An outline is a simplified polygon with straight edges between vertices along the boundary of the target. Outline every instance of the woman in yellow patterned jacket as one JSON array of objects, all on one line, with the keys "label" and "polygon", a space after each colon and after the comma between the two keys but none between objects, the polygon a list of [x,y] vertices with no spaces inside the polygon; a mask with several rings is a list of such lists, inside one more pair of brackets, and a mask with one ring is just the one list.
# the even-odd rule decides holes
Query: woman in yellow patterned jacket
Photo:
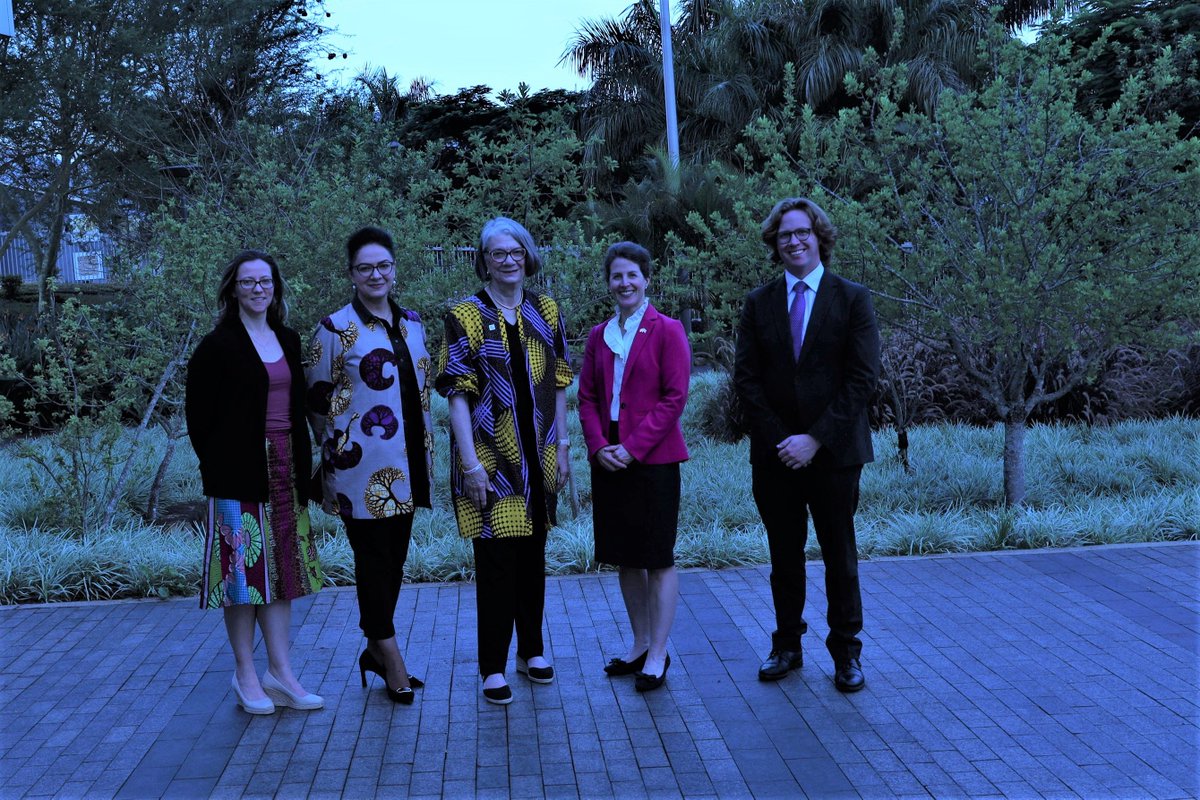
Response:
[{"label": "woman in yellow patterned jacket", "polygon": [[485,700],[507,705],[513,697],[504,675],[514,627],[517,635],[516,670],[535,683],[551,683],[555,674],[544,653],[542,631],[546,534],[555,519],[556,495],[570,473],[565,391],[572,379],[563,321],[556,303],[551,297],[525,290],[524,280],[541,270],[541,257],[529,232],[516,221],[498,216],[484,225],[476,255],[476,273],[485,284],[480,291],[456,304],[445,317],[445,331],[435,388],[449,400],[451,428],[451,490],[460,534],[473,541],[476,569],[479,662]]},{"label": "woman in yellow patterned jacket", "polygon": [[397,640],[393,618],[403,578],[415,507],[429,507],[432,444],[428,378],[430,360],[419,314],[400,307],[390,297],[395,275],[394,246],[389,233],[369,226],[354,233],[347,242],[348,276],[355,290],[352,302],[320,321],[313,336],[307,366],[310,421],[321,450],[321,478],[324,509],[341,517],[353,552],[361,628],[368,642],[358,660],[364,688],[368,670],[383,677],[390,700],[410,705],[423,682],[408,674]]}]

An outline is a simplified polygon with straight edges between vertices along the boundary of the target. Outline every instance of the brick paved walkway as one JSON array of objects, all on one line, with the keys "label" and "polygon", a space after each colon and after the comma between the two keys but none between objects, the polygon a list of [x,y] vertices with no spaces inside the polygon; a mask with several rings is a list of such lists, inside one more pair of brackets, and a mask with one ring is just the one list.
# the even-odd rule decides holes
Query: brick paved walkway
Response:
[{"label": "brick paved walkway", "polygon": [[810,569],[811,627],[805,668],[777,684],[759,684],[754,675],[769,642],[770,600],[765,568],[684,572],[667,691],[637,695],[630,679],[606,680],[599,667],[622,652],[623,608],[615,575],[550,579],[547,594],[548,645],[560,679],[538,687],[509,672],[517,700],[505,709],[482,702],[475,665],[473,585],[406,586],[397,614],[411,670],[428,681],[413,707],[392,706],[374,677],[369,690],[360,688],[355,661],[361,645],[352,590],[327,590],[295,607],[294,656],[306,686],[327,697],[325,710],[251,718],[236,708],[229,685],[232,666],[220,614],[200,611],[191,599],[0,608],[0,775],[3,797],[729,797],[1046,797],[1195,798],[1199,793],[1200,542],[881,560],[863,563],[866,691],[846,697],[835,691],[824,648],[822,569]]}]

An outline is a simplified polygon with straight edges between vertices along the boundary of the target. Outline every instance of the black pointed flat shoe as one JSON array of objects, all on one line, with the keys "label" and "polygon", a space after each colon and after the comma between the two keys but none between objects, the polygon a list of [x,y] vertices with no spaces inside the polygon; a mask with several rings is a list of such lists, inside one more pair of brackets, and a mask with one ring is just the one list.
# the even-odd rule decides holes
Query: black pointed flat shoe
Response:
[{"label": "black pointed flat shoe", "polygon": [[621,676],[632,675],[638,672],[644,667],[648,653],[648,649],[632,661],[626,661],[620,658],[612,658],[604,668],[604,672],[610,676]]},{"label": "black pointed flat shoe", "polygon": [[636,675],[635,688],[637,691],[642,693],[655,690],[662,687],[665,683],[667,672],[671,662],[669,654],[665,658],[663,670],[661,675],[654,676],[639,671]]}]

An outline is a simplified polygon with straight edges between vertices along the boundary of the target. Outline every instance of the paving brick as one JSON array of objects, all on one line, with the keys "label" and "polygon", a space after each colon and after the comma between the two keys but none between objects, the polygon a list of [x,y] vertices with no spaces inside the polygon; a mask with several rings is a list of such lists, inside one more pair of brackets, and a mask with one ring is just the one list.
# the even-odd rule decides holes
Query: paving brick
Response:
[{"label": "paving brick", "polygon": [[[410,666],[429,681],[412,708],[391,705],[374,678],[368,691],[358,687],[355,660],[362,646],[352,589],[326,590],[293,606],[295,667],[329,702],[319,713],[282,709],[269,717],[250,717],[235,706],[228,682],[232,661],[219,616],[196,613],[193,600],[0,608],[0,765],[7,799],[58,796],[437,797],[460,795],[530,797],[1122,797],[1184,798],[1199,795],[1195,660],[1200,651],[1200,545],[1193,542],[871,561],[861,564],[866,626],[863,633],[868,692],[839,696],[820,642],[824,636],[822,566],[809,564],[809,664],[775,685],[754,679],[772,623],[768,568],[681,572],[681,603],[670,646],[674,661],[667,691],[638,696],[627,681],[602,679],[598,667],[625,648],[625,613],[615,574],[553,578],[547,581],[547,645],[559,671],[553,686],[534,686],[514,676],[515,703],[502,709],[481,701],[474,659],[474,587],[469,584],[411,586],[402,592],[396,620]],[[82,678],[83,694],[51,679],[61,667]]]}]

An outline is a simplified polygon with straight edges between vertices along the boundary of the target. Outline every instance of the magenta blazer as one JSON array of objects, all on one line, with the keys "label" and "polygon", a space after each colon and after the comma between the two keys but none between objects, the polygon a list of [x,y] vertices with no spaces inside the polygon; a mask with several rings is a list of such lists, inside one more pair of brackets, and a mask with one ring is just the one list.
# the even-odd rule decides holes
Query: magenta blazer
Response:
[{"label": "magenta blazer", "polygon": [[[639,462],[649,464],[677,463],[689,459],[680,422],[687,398],[691,363],[690,348],[681,323],[659,313],[649,304],[634,338],[624,372],[618,426],[621,444]],[[591,329],[583,356],[578,395],[579,413],[589,458],[608,443],[615,355],[604,342],[603,334],[607,321]]]}]

